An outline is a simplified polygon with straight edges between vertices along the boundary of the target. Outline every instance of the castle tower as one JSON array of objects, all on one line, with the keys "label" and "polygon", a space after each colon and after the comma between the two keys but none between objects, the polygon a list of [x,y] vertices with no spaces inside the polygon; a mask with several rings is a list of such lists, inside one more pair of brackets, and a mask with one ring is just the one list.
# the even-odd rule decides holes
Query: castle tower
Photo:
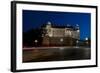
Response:
[{"label": "castle tower", "polygon": [[76,25],[77,37],[78,41],[80,38],[80,29],[78,24],[76,24]]},{"label": "castle tower", "polygon": [[52,29],[51,31],[52,26],[51,22],[48,21],[46,27],[46,35],[50,37],[52,36]]},{"label": "castle tower", "polygon": [[50,44],[49,36],[51,35],[51,29],[52,25],[50,21],[48,21],[45,28],[46,30],[46,32],[43,38],[43,43],[42,41],[43,46],[49,46]]}]

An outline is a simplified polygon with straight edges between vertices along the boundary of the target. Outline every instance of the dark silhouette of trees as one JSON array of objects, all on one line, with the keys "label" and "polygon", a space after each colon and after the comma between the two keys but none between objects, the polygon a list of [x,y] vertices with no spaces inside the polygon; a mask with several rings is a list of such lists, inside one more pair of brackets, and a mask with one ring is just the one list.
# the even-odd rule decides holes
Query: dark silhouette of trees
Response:
[{"label": "dark silhouette of trees", "polygon": [[[32,29],[26,32],[23,32],[23,47],[30,47],[37,46],[41,46],[42,41],[42,37],[40,36],[42,36],[42,32],[41,29]],[[37,42],[34,41],[37,40]]]}]

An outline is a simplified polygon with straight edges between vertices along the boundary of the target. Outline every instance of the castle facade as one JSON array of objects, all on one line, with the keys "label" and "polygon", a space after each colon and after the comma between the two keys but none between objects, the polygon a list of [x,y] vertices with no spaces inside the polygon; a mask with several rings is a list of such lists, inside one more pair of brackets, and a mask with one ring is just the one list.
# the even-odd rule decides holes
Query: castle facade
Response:
[{"label": "castle facade", "polygon": [[74,46],[78,43],[77,42],[80,38],[80,32],[79,25],[74,26],[74,27],[69,25],[63,26],[57,26],[59,25],[56,26],[51,23],[52,22],[47,22],[47,24],[46,25],[42,27],[43,32],[42,33],[42,39],[43,37],[42,45],[45,46]]}]

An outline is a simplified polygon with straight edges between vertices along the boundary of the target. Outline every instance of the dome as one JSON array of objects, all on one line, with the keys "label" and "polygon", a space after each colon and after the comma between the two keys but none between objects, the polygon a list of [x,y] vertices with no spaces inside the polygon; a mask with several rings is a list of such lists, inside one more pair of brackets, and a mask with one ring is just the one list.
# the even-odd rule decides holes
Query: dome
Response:
[{"label": "dome", "polygon": [[51,22],[49,21],[46,23],[49,25],[51,25]]}]

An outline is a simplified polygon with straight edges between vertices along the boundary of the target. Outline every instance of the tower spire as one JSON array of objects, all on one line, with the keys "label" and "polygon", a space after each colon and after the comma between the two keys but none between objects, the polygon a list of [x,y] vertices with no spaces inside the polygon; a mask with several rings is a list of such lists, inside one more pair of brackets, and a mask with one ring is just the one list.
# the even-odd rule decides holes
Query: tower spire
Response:
[{"label": "tower spire", "polygon": [[76,24],[76,29],[79,30],[79,24]]},{"label": "tower spire", "polygon": [[49,21],[46,23],[49,25],[51,25],[51,22]]}]

